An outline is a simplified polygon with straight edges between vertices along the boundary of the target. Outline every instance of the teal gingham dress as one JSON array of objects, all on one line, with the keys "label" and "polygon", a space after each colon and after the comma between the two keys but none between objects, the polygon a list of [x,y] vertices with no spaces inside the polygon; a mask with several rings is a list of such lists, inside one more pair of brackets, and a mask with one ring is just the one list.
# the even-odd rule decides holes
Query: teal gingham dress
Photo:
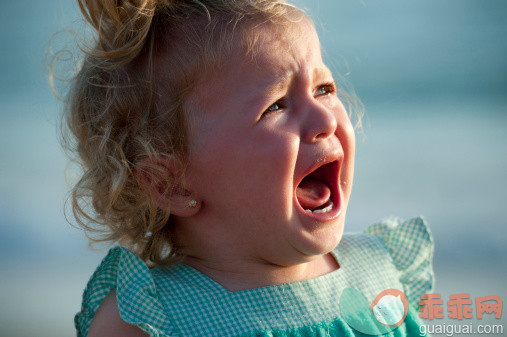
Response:
[{"label": "teal gingham dress", "polygon": [[230,292],[197,270],[182,263],[149,269],[141,259],[124,247],[116,247],[111,249],[91,278],[84,293],[81,311],[74,317],[78,337],[86,337],[93,317],[105,296],[116,287],[120,315],[126,322],[136,325],[152,337],[216,336],[266,337],[368,336],[351,328],[344,320],[339,308],[340,296],[344,288],[353,288],[363,293],[370,303],[383,290],[393,288],[403,291],[409,300],[410,308],[404,324],[383,336],[419,336],[418,302],[421,294],[432,292],[434,282],[432,260],[434,243],[424,218],[418,217],[406,221],[396,218],[388,218],[367,228],[364,233],[345,233],[337,248],[332,252],[340,265],[340,269],[314,279],[235,292]]}]

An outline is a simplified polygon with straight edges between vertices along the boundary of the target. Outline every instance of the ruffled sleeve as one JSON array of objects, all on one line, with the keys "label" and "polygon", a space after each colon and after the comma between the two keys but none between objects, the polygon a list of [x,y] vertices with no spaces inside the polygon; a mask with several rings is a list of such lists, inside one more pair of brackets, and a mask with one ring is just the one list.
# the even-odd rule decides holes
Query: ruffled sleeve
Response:
[{"label": "ruffled sleeve", "polygon": [[365,232],[378,237],[387,249],[397,270],[399,271],[399,278],[404,287],[404,292],[410,303],[417,309],[421,294],[432,293],[434,286],[433,255],[434,251],[434,241],[426,221],[423,217],[416,217],[405,221],[396,217],[390,217],[379,222],[367,228]]},{"label": "ruffled sleeve", "polygon": [[93,317],[104,299],[115,288],[120,315],[124,321],[137,326],[152,337],[172,337],[176,336],[171,322],[157,296],[157,290],[151,272],[144,262],[137,255],[122,247],[116,247],[111,249],[90,279],[84,292],[81,310],[75,317],[75,325],[78,337],[86,337]]}]

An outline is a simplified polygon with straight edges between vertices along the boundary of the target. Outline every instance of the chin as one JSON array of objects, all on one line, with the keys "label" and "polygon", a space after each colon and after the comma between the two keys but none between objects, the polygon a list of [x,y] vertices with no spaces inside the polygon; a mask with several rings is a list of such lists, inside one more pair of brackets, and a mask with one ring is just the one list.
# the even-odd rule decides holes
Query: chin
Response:
[{"label": "chin", "polygon": [[339,221],[335,224],[331,225],[327,224],[326,228],[318,228],[316,231],[307,233],[300,243],[300,247],[299,251],[303,253],[308,256],[318,256],[326,254],[330,252],[336,248],[340,241],[343,235],[344,227],[343,221]]}]

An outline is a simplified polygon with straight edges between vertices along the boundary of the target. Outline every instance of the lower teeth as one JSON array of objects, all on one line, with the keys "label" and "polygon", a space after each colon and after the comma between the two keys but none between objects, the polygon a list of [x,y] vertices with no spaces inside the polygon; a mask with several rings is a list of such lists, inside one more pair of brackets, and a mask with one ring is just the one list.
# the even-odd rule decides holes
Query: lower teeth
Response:
[{"label": "lower teeth", "polygon": [[327,206],[323,208],[313,210],[313,211],[310,209],[306,209],[306,211],[315,214],[320,214],[328,212],[332,210],[333,206],[334,205],[332,201],[329,201],[329,202],[325,204],[327,204]]}]

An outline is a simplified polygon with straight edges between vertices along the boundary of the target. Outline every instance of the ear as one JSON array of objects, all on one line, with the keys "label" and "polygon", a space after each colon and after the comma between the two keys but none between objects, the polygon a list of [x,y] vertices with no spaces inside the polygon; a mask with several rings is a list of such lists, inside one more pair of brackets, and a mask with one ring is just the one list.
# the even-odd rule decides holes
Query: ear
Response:
[{"label": "ear", "polygon": [[180,162],[173,157],[169,156],[161,156],[157,157],[147,158],[136,163],[135,168],[136,179],[140,185],[160,209],[170,209],[171,214],[182,217],[188,217],[198,213],[201,205],[200,201],[192,197],[192,193],[182,186],[181,179],[183,172],[183,168]]}]

